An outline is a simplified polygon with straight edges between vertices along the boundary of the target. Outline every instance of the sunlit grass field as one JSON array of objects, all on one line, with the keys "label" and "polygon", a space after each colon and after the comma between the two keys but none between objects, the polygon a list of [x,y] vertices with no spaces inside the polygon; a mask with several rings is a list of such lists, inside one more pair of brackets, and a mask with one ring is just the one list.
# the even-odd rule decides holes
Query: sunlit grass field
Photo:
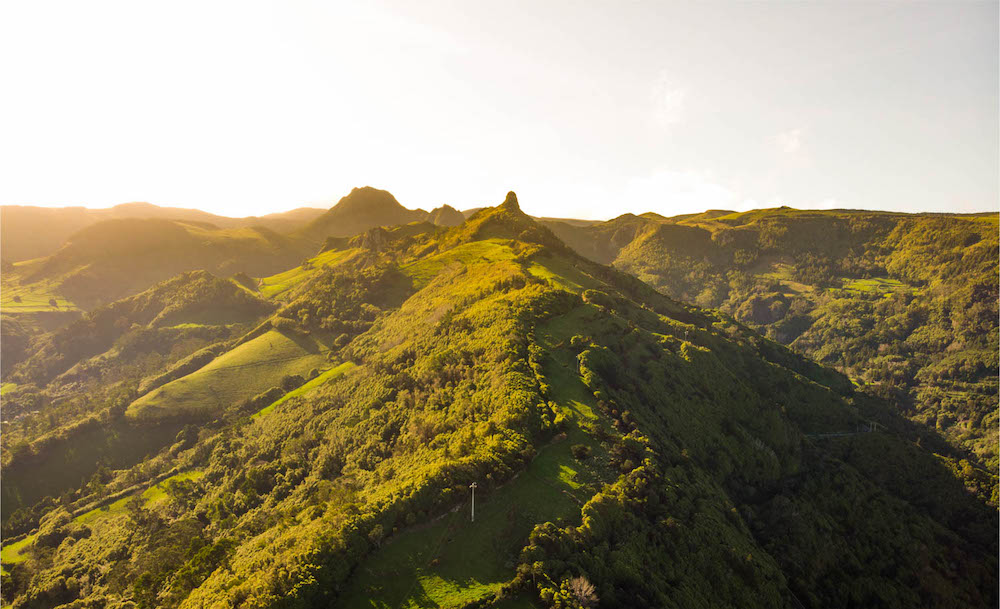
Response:
[{"label": "sunlit grass field", "polygon": [[351,362],[345,362],[322,373],[315,378],[310,380],[298,388],[286,394],[271,404],[254,414],[251,418],[256,418],[267,414],[274,410],[277,406],[290,399],[304,395],[310,392],[314,389],[347,373],[357,365]]},{"label": "sunlit grass field", "polygon": [[[15,281],[4,281],[0,290],[0,311],[7,313],[29,313],[55,311],[74,311],[78,309],[74,303],[63,297],[52,283],[44,282],[38,282],[23,286]],[[55,301],[54,305],[49,301]]]},{"label": "sunlit grass field", "polygon": [[897,292],[910,292],[914,289],[898,280],[886,278],[871,278],[867,279],[845,279],[843,285],[843,289],[855,293],[880,294],[889,294]]},{"label": "sunlit grass field", "polygon": [[286,335],[274,329],[227,352],[195,372],[166,384],[133,402],[126,413],[129,418],[149,420],[184,415],[204,416],[241,400],[251,397],[279,384],[284,376],[298,374],[306,377],[312,369],[323,369],[327,364],[327,346],[315,336]]},{"label": "sunlit grass field", "polygon": [[345,261],[358,251],[355,248],[345,250],[335,250],[324,252],[309,260],[309,266],[299,266],[284,272],[268,277],[259,280],[259,293],[265,297],[278,299],[287,292],[308,279],[321,267],[331,267]]},{"label": "sunlit grass field", "polygon": [[409,264],[402,267],[402,272],[412,278],[414,286],[419,289],[425,286],[444,269],[453,264],[460,263],[468,265],[472,264],[510,260],[514,259],[515,255],[507,240],[499,239],[490,239],[461,245],[442,253]]}]

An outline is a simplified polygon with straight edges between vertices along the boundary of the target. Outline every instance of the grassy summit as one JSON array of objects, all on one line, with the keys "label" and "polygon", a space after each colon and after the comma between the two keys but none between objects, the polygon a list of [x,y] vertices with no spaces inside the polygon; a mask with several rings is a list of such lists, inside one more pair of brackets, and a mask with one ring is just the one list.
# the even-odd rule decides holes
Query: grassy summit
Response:
[{"label": "grassy summit", "polygon": [[[150,400],[185,426],[143,462],[97,471],[81,488],[8,517],[4,530],[34,536],[5,552],[4,600],[19,608],[82,604],[148,607],[406,607],[475,606],[613,607],[992,606],[996,604],[996,512],[971,495],[932,449],[946,453],[878,398],[858,390],[840,373],[811,362],[718,312],[681,304],[624,273],[582,258],[521,211],[512,192],[501,206],[480,210],[456,228],[371,229],[353,239],[327,241],[325,253],[244,293],[276,306],[231,337],[177,361],[168,371],[142,375],[143,392],[108,413],[109,420],[142,427]],[[267,343],[292,349],[324,344],[326,364],[305,375],[271,371],[216,385],[211,372],[276,366]],[[161,479],[190,470],[204,473],[166,486],[156,502],[141,500]],[[108,501],[110,514],[82,524],[73,518]],[[476,482],[476,522],[469,520],[469,484]],[[196,391],[218,391],[218,402],[193,397]]]}]

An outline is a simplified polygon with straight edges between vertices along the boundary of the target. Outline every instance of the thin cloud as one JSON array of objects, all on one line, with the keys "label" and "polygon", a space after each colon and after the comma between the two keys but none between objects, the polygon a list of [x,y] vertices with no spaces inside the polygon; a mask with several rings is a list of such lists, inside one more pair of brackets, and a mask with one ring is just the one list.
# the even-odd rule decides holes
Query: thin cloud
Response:
[{"label": "thin cloud", "polygon": [[780,150],[786,154],[794,154],[800,151],[803,145],[803,129],[797,128],[777,134],[774,138],[774,140]]},{"label": "thin cloud", "polygon": [[696,213],[711,209],[730,209],[739,200],[735,193],[728,188],[713,181],[710,175],[705,172],[662,170],[648,176],[636,177],[628,181],[622,193],[623,206],[633,213],[652,211],[668,216],[686,213]]},{"label": "thin cloud", "polygon": [[665,128],[681,122],[686,104],[688,92],[687,88],[677,85],[666,72],[661,72],[658,78],[654,81],[651,91],[651,98],[653,106],[653,116],[657,124]]}]

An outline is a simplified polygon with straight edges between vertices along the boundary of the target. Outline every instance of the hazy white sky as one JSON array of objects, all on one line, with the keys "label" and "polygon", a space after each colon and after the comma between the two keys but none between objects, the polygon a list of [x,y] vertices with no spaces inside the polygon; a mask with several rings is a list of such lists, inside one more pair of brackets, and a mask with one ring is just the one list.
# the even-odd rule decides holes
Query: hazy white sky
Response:
[{"label": "hazy white sky", "polygon": [[406,206],[428,209],[445,203],[462,208],[498,203],[513,188],[526,211],[538,215],[611,218],[627,211],[670,215],[713,208],[746,209],[767,206],[876,208],[909,211],[981,211],[998,209],[998,3],[806,2],[713,3],[537,1],[439,2],[68,1],[4,0],[0,5],[0,204],[108,206],[129,201],[198,208],[239,217],[307,205],[328,206],[356,185],[389,189]]}]

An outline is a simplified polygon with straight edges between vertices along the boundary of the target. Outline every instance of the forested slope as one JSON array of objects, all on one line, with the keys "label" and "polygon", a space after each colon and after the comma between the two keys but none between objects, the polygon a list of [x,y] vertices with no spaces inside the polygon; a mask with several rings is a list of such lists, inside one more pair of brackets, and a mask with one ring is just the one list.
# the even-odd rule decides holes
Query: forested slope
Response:
[{"label": "forested slope", "polygon": [[[988,472],[997,468],[998,223],[996,214],[966,215],[915,215],[857,211],[806,212],[785,208],[739,213],[720,211],[674,218],[628,215],[587,228],[553,223],[548,225],[580,253],[635,275],[665,293],[692,303],[719,309],[797,351],[842,372],[892,402],[907,417],[941,433]],[[970,482],[973,487],[984,486],[984,498],[996,505],[995,483]]]},{"label": "forested slope", "polygon": [[[857,391],[843,375],[813,363],[717,312],[681,304],[620,271],[585,260],[520,211],[512,192],[501,206],[478,211],[462,225],[442,232],[378,230],[326,252],[271,284],[281,306],[267,321],[225,348],[234,353],[268,332],[327,345],[324,368],[247,399],[217,406],[214,416],[192,415],[173,444],[140,464],[105,473],[84,488],[34,510],[39,525],[23,527],[28,536],[4,548],[4,600],[18,607],[212,607],[427,606],[668,607],[993,606],[997,603],[996,512],[971,495],[938,457],[916,443],[912,427],[878,398]],[[471,483],[478,485],[476,522],[466,519]]]}]

